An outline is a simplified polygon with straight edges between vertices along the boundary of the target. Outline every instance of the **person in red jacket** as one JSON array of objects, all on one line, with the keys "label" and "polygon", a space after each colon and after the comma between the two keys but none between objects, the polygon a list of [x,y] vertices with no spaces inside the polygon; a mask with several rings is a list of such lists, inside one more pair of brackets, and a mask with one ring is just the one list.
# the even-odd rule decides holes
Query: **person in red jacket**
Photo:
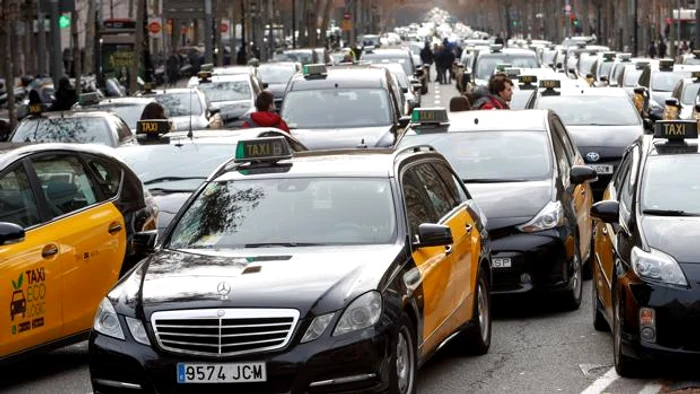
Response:
[{"label": "person in red jacket", "polygon": [[513,92],[512,90],[513,84],[512,80],[502,73],[498,73],[491,77],[488,87],[489,94],[477,102],[474,107],[481,110],[500,109],[510,109],[509,105]]},{"label": "person in red jacket", "polygon": [[288,132],[290,132],[289,128],[285,121],[277,114],[274,101],[274,97],[272,93],[268,91],[262,91],[257,97],[255,102],[256,112],[253,112],[244,122],[242,126],[244,128],[267,127],[273,127]]}]

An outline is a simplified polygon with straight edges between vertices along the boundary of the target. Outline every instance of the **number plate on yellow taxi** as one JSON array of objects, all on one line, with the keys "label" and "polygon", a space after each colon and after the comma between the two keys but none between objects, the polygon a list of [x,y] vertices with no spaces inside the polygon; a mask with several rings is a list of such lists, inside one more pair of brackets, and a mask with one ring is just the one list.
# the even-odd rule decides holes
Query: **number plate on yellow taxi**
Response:
[{"label": "number plate on yellow taxi", "polygon": [[228,383],[251,382],[263,382],[267,381],[266,370],[266,364],[263,362],[252,362],[248,363],[207,364],[195,363],[177,363],[177,383]]}]

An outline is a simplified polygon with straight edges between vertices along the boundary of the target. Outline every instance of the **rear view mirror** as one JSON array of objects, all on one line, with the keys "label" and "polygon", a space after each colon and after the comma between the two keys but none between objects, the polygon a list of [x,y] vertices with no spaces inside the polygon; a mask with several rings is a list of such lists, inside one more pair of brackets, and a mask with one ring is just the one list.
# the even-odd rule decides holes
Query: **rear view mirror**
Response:
[{"label": "rear view mirror", "polygon": [[575,165],[571,168],[570,175],[570,179],[571,183],[576,184],[582,184],[586,182],[592,182],[597,180],[598,175],[596,171],[592,168],[588,166]]},{"label": "rear view mirror", "polygon": [[262,86],[263,89],[267,89],[269,86],[269,84],[264,82],[263,81]]},{"label": "rear view mirror", "polygon": [[643,121],[643,127],[645,131],[645,133],[652,133],[653,131],[654,124],[652,120],[648,118],[644,118]]},{"label": "rear view mirror", "polygon": [[139,232],[135,233],[133,239],[133,244],[135,252],[140,255],[147,255],[151,253],[155,250],[156,242],[157,244],[158,234],[157,230],[152,230],[148,231]]},{"label": "rear view mirror", "polygon": [[25,237],[25,233],[24,229],[20,226],[13,223],[4,222],[0,222],[0,246],[5,245],[13,244],[23,242]]},{"label": "rear view mirror", "polygon": [[407,127],[411,120],[411,117],[409,116],[401,116],[403,117],[399,118],[399,128],[403,128],[402,129]]},{"label": "rear view mirror", "polygon": [[609,200],[605,201],[601,201],[596,203],[591,207],[590,212],[591,216],[602,221],[606,223],[617,223],[619,219],[619,203],[616,201]]},{"label": "rear view mirror", "polygon": [[403,93],[407,93],[409,92],[409,88],[407,87],[402,87],[401,90]]},{"label": "rear view mirror", "polygon": [[426,223],[419,225],[418,234],[419,241],[413,244],[417,248],[439,246],[446,246],[453,243],[453,238],[450,227],[442,225],[436,224]]}]

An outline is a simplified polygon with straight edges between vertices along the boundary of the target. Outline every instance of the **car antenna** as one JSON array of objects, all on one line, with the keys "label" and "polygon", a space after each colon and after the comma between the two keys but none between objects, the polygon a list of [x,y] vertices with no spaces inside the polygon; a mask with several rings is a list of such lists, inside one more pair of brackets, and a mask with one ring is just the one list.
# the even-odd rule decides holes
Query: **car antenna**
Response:
[{"label": "car antenna", "polygon": [[190,88],[189,108],[189,130],[187,136],[188,138],[193,139],[192,120],[192,96],[193,90],[194,89]]}]

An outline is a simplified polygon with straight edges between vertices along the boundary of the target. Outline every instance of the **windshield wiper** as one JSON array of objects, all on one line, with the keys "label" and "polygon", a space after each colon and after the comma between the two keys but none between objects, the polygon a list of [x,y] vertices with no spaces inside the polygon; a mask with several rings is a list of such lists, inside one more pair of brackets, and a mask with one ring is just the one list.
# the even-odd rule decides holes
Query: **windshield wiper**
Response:
[{"label": "windshield wiper", "polygon": [[291,242],[272,242],[268,243],[259,243],[245,244],[243,248],[251,248],[272,247],[294,247],[317,246],[324,244],[315,243]]},{"label": "windshield wiper", "polygon": [[656,216],[674,216],[695,217],[700,216],[700,213],[692,213],[681,210],[661,209],[646,209],[641,212],[644,214]]},{"label": "windshield wiper", "polygon": [[207,179],[205,178],[207,177],[195,176],[197,177],[194,176],[190,177],[163,177],[152,179],[148,181],[144,182],[144,185],[154,184],[156,183],[173,181],[192,180],[198,179],[203,180]]},{"label": "windshield wiper", "polygon": [[463,180],[464,183],[497,183],[518,182],[526,182],[529,180],[525,179],[508,179],[488,178],[468,178]]}]

